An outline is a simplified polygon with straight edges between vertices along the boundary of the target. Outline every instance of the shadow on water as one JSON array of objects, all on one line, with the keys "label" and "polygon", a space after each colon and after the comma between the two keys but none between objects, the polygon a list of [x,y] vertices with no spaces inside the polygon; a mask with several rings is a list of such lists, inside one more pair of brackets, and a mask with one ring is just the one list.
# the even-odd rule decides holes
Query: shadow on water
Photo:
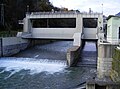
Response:
[{"label": "shadow on water", "polygon": [[43,45],[37,45],[24,51],[23,51],[16,55],[13,56],[16,57],[21,57],[30,58],[45,59],[61,60],[66,60],[66,56],[67,50],[68,48],[72,47],[73,42],[71,41],[59,41],[55,42]]},{"label": "shadow on water", "polygon": [[[90,78],[94,75],[95,75],[96,69],[97,68],[80,66],[78,67],[70,67],[72,68],[67,67],[66,62],[66,55],[67,49],[71,47],[72,45],[72,41],[60,41],[58,42],[53,42],[55,43],[40,46],[38,45],[34,47],[24,51],[18,54],[13,57],[0,58],[0,89],[73,89],[82,85],[83,84]],[[82,55],[82,62],[80,63],[86,63],[86,65],[89,63],[94,63],[96,62],[94,58],[95,58],[96,53],[95,52],[95,47],[94,43],[90,42],[91,43],[87,42],[83,50]]]},{"label": "shadow on water", "polygon": [[81,57],[79,61],[78,66],[86,66],[93,67],[97,67],[97,51],[96,42],[92,41],[89,42],[88,40],[88,42],[86,41],[81,53]]}]

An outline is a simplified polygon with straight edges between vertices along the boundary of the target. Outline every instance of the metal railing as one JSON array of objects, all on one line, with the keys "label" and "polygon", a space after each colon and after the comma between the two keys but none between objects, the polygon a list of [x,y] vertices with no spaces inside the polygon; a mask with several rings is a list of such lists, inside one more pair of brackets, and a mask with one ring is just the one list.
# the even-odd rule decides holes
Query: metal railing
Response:
[{"label": "metal railing", "polygon": [[26,15],[45,15],[58,14],[80,14],[91,15],[89,14],[94,15],[99,15],[103,13],[94,12],[90,13],[86,12],[82,12],[72,11],[55,11],[53,12],[36,12],[26,13]]}]

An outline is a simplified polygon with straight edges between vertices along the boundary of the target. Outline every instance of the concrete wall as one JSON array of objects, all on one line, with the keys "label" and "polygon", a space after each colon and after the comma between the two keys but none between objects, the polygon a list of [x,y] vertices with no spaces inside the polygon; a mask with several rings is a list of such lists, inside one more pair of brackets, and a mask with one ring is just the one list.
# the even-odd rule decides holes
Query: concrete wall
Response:
[{"label": "concrete wall", "polygon": [[94,39],[92,40],[97,39],[98,39],[97,35],[98,29],[96,28],[84,28],[83,31],[84,35],[83,39]]},{"label": "concrete wall", "polygon": [[8,37],[6,38],[2,38],[2,44],[3,56],[10,56],[17,53],[22,50],[26,49],[28,47],[29,43],[29,41],[21,38],[13,37]]},{"label": "concrete wall", "polygon": [[[42,12],[36,12],[26,15],[26,18],[24,20],[24,32],[31,32],[32,36],[32,38],[54,38],[58,39],[56,38],[61,39],[73,39],[73,35],[76,33],[82,33],[83,31],[83,18],[98,18],[98,27],[95,29],[102,27],[103,29],[103,15],[99,13],[83,13],[71,12],[73,13],[65,12],[44,12],[46,13]],[[41,18],[76,18],[76,28],[32,28],[32,26],[30,22],[28,21],[31,19],[38,19]],[[88,32],[90,32],[89,30]],[[92,32],[94,32],[93,30]],[[96,31],[95,32],[96,34]]]},{"label": "concrete wall", "polygon": [[32,28],[32,38],[39,38],[43,39],[41,38],[50,39],[73,39],[73,36],[77,29],[75,28]]},{"label": "concrete wall", "polygon": [[82,49],[78,46],[73,46],[72,48],[68,49],[67,54],[67,60],[68,66],[72,67],[70,66],[76,66],[76,64],[80,57],[80,49]]},{"label": "concrete wall", "polygon": [[114,48],[116,45],[117,44],[105,43],[99,43],[98,46],[98,58],[97,69],[98,75],[97,73],[98,78],[110,77],[110,74],[112,66],[112,57]]},{"label": "concrete wall", "polygon": [[68,66],[72,67],[70,66],[76,66],[79,60],[80,60],[81,52],[85,44],[85,42],[81,40],[80,41],[80,46],[76,46],[72,45],[74,46],[70,48],[67,50],[67,60]]},{"label": "concrete wall", "polygon": [[120,17],[112,17],[108,20],[107,25],[107,41],[113,43],[119,43],[119,33],[120,21]]}]

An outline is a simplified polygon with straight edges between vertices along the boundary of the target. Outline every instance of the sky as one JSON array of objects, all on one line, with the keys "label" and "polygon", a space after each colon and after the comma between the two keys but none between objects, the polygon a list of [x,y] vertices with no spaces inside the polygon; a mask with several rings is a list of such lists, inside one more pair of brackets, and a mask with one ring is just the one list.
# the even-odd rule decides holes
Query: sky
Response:
[{"label": "sky", "polygon": [[82,12],[85,12],[83,11],[88,12],[89,12],[89,9],[90,7],[93,12],[98,12],[102,13],[103,10],[104,15],[108,16],[109,15],[114,15],[120,12],[120,0],[50,0],[51,3],[55,6],[60,7],[64,7],[69,9],[69,10],[73,9],[74,10],[78,10]]}]

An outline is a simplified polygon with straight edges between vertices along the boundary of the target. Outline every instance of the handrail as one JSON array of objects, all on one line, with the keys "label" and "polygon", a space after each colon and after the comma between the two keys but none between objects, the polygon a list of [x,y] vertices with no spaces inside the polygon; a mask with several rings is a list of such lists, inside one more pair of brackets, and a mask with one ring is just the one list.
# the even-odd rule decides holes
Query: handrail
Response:
[{"label": "handrail", "polygon": [[44,15],[57,14],[87,14],[96,15],[103,14],[101,13],[96,12],[92,13],[84,12],[70,11],[56,11],[52,12],[36,12],[26,13],[26,15]]}]

